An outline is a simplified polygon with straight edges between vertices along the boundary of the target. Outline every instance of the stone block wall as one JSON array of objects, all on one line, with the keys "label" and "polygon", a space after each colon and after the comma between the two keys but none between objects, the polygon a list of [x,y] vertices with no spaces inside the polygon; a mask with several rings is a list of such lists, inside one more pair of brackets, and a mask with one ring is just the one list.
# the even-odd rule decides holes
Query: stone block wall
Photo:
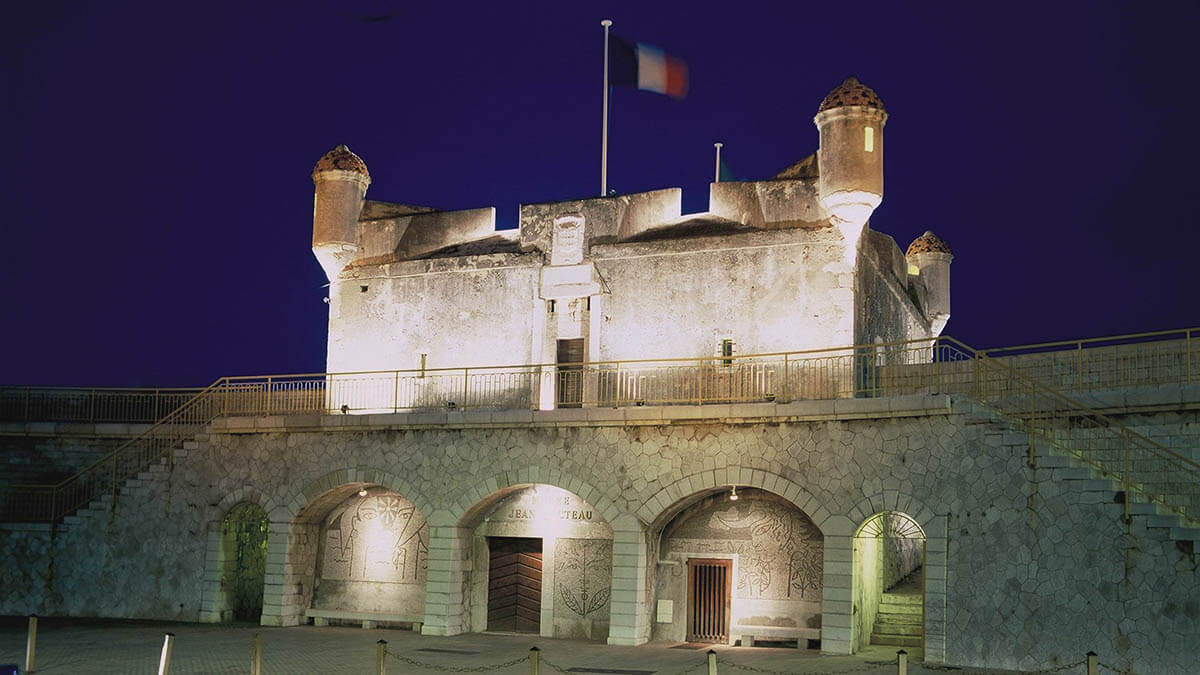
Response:
[{"label": "stone block wall", "polygon": [[[1092,649],[1107,663],[1146,672],[1183,672],[1200,659],[1200,577],[1195,552],[1145,516],[1124,524],[1112,492],[1027,464],[1027,439],[960,401],[926,397],[724,406],[720,418],[703,418],[703,408],[629,409],[606,422],[589,421],[589,410],[526,413],[523,422],[504,412],[456,424],[449,415],[417,418],[401,415],[274,418],[219,426],[169,472],[152,473],[54,533],[5,531],[0,546],[25,576],[4,576],[0,612],[200,620],[208,594],[211,534],[228,508],[249,497],[262,505],[271,517],[263,623],[297,624],[311,599],[320,510],[364,486],[387,487],[411,501],[430,523],[425,629],[433,635],[471,630],[472,536],[488,505],[514,488],[541,483],[567,490],[592,506],[613,528],[608,642],[631,645],[648,640],[653,629],[659,534],[682,506],[737,484],[773,493],[807,516],[823,537],[821,608],[822,649],[833,654],[852,650],[854,533],[874,513],[894,509],[911,515],[926,532],[925,659],[949,664],[1031,669],[1075,662]],[[10,583],[35,590],[13,594]]]}]

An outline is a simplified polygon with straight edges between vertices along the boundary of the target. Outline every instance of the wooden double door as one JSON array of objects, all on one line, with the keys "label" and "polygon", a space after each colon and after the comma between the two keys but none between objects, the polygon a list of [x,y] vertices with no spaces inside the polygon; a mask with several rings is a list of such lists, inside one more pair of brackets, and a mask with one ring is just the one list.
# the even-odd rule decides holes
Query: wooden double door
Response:
[{"label": "wooden double door", "polygon": [[542,540],[538,538],[488,537],[490,551],[489,570],[487,630],[493,631],[538,633],[540,629],[540,619],[542,584]]},{"label": "wooden double door", "polygon": [[692,642],[727,644],[729,640],[730,624],[732,559],[688,559],[687,641]]}]

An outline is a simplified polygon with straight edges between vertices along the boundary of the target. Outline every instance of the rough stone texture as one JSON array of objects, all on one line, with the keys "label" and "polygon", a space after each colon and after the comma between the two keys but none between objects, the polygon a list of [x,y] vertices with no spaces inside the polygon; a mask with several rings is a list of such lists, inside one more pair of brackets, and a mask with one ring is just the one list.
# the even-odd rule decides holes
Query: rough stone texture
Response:
[{"label": "rough stone texture", "polygon": [[1184,672],[1200,659],[1200,574],[1192,544],[1178,543],[1155,516],[1137,514],[1126,526],[1112,489],[1065,478],[1054,468],[1028,468],[1026,437],[935,395],[923,403],[890,401],[909,410],[891,418],[872,401],[837,402],[842,410],[862,413],[807,420],[780,418],[735,423],[733,417],[619,426],[520,423],[482,428],[370,426],[371,417],[339,419],[339,427],[291,427],[277,419],[275,432],[215,433],[175,459],[174,473],[160,466],[120,493],[114,506],[103,500],[68,521],[52,538],[43,530],[5,532],[0,544],[6,559],[0,612],[113,616],[199,620],[212,583],[211,536],[227,509],[249,497],[271,516],[263,623],[297,623],[311,601],[320,517],[362,486],[382,486],[410,499],[430,524],[425,631],[454,634],[471,628],[472,537],[483,516],[516,486],[554,485],[584,500],[613,527],[609,643],[635,643],[648,639],[652,627],[658,535],[671,518],[704,497],[736,484],[772,492],[804,513],[823,535],[822,646],[828,652],[852,650],[853,538],[858,526],[880,510],[908,513],[926,532],[925,656],[934,662],[1030,669],[1075,662],[1092,649],[1107,663],[1144,672]]}]

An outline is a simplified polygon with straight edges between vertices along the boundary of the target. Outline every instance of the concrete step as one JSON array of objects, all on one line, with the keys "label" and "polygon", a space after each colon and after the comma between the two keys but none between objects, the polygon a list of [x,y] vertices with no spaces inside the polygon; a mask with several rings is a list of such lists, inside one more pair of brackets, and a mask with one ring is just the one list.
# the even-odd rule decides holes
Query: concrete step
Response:
[{"label": "concrete step", "polygon": [[1036,458],[1037,467],[1040,469],[1049,469],[1072,468],[1076,468],[1076,461],[1068,456],[1060,455],[1043,455],[1039,454]]},{"label": "concrete step", "polygon": [[1144,521],[1146,527],[1171,528],[1179,528],[1181,525],[1180,519],[1177,515],[1171,514],[1150,514],[1142,515],[1140,514],[1133,516]]},{"label": "concrete step", "polygon": [[[1056,467],[1051,469],[1051,478],[1054,480],[1089,480],[1094,478],[1091,468],[1071,466],[1069,467]],[[1045,469],[1039,458],[1038,469]]]},{"label": "concrete step", "polygon": [[876,616],[876,624],[884,623],[890,625],[919,625],[923,622],[921,613],[904,614],[900,614],[880,612]]},{"label": "concrete step", "polygon": [[1109,479],[1095,479],[1091,478],[1081,479],[1068,479],[1061,480],[1067,489],[1080,491],[1113,492],[1117,491],[1113,481]]},{"label": "concrete step", "polygon": [[871,644],[880,645],[919,647],[923,644],[923,636],[895,635],[882,634],[878,635],[873,633],[871,637]]},{"label": "concrete step", "polygon": [[1170,530],[1170,538],[1176,541],[1200,541],[1200,528],[1182,527],[1172,527]]},{"label": "concrete step", "polygon": [[881,606],[908,606],[915,607],[919,609],[922,603],[922,596],[919,594],[898,594],[884,593],[881,598]]},{"label": "concrete step", "polygon": [[184,452],[184,456],[186,456],[186,450],[191,450],[200,448],[200,443],[196,441],[185,441],[183,444],[182,449],[177,449],[176,451],[177,457],[179,452]]},{"label": "concrete step", "polygon": [[873,641],[875,636],[889,635],[892,636],[914,636],[918,637],[923,635],[923,627],[921,623],[913,624],[880,623],[877,621],[872,631]]}]

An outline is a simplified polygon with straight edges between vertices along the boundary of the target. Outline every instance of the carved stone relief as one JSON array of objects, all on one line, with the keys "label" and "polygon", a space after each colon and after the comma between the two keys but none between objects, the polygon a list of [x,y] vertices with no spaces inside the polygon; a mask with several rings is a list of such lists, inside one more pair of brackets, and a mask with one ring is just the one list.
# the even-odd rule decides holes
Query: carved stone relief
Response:
[{"label": "carved stone relief", "polygon": [[558,539],[555,557],[555,577],[556,595],[571,612],[583,618],[607,618],[607,607],[611,590],[612,544],[611,540],[591,539],[564,539]]},{"label": "carved stone relief", "polygon": [[387,582],[402,584],[423,584],[427,565],[428,541],[428,526],[413,504],[395,493],[374,493],[348,500],[333,510],[325,520],[322,534],[323,552],[321,574],[322,580]]}]

